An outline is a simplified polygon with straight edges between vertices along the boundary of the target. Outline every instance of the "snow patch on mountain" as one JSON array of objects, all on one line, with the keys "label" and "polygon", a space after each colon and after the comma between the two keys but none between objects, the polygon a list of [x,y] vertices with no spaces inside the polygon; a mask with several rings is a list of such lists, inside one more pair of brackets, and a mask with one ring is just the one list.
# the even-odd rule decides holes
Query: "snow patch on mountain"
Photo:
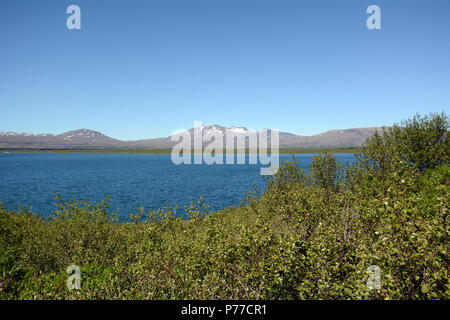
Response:
[{"label": "snow patch on mountain", "polygon": [[16,132],[2,131],[0,134],[2,136],[23,136],[30,137],[37,136],[35,137],[50,136],[54,136],[51,134],[46,134],[32,133],[20,132]]}]

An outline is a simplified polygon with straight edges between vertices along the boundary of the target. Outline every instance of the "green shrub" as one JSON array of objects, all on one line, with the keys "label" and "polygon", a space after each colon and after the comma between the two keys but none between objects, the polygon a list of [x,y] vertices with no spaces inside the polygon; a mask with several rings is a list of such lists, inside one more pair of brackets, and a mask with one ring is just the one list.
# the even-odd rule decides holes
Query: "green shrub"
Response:
[{"label": "green shrub", "polygon": [[448,132],[450,124],[448,116],[444,113],[439,114],[433,113],[429,115],[423,116],[418,114],[411,119],[406,120],[399,124],[394,124],[392,127],[384,128],[381,134],[377,133],[367,141],[363,148],[363,152],[367,159],[370,160],[376,169],[383,173],[392,168],[392,165],[397,163],[397,159],[401,160],[411,165],[420,172],[422,172],[429,168],[433,168],[442,164],[449,164],[450,160],[450,139]]},{"label": "green shrub", "polygon": [[311,175],[313,180],[318,186],[328,190],[335,191],[339,188],[340,180],[341,176],[340,175],[341,164],[337,160],[335,156],[329,153],[322,154],[316,155],[311,163]]}]

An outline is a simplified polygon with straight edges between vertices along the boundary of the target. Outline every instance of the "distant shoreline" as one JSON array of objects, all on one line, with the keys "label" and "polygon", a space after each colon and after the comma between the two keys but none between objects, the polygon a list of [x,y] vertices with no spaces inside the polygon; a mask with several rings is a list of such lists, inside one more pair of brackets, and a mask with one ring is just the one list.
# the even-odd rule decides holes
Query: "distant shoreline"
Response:
[{"label": "distant shoreline", "polygon": [[[116,154],[171,154],[172,149],[0,149],[0,153],[93,153]],[[328,152],[333,153],[361,153],[361,147],[344,147],[340,148],[279,148],[279,154],[316,154]],[[248,154],[248,150],[243,151],[237,150],[233,150],[234,152],[240,154],[244,153]],[[201,150],[192,150],[192,153],[197,153]]]}]

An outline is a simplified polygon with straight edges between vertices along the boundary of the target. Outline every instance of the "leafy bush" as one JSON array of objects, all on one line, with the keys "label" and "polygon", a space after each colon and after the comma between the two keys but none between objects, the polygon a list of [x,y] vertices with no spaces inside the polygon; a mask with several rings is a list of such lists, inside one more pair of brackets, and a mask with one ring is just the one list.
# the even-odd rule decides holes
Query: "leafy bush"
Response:
[{"label": "leafy bush", "polygon": [[311,163],[311,175],[315,183],[319,186],[325,189],[335,191],[338,189],[340,182],[340,174],[341,164],[337,160],[335,156],[329,153],[323,153],[325,154],[316,155]]},{"label": "leafy bush", "polygon": [[399,159],[411,165],[420,172],[422,172],[429,168],[433,168],[442,164],[449,164],[450,160],[450,138],[448,134],[450,123],[448,116],[444,113],[438,114],[433,113],[429,115],[423,116],[418,114],[412,118],[402,122],[400,125],[396,124],[388,128],[384,128],[381,135],[377,132],[373,137],[368,140],[363,149],[363,152],[367,159],[371,160],[378,170],[385,172]]}]

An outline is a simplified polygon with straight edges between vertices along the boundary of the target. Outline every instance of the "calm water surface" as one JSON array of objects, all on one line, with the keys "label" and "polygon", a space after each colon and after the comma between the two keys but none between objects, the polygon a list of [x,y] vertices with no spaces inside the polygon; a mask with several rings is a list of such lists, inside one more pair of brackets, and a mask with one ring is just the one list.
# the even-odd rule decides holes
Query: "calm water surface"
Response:
[{"label": "calm water surface", "polygon": [[[136,209],[141,206],[147,209],[158,209],[168,201],[173,206],[178,205],[182,207],[203,196],[204,203],[209,204],[211,210],[219,210],[231,206],[237,206],[245,196],[245,192],[250,191],[255,186],[260,190],[264,188],[265,182],[259,174],[260,165],[174,165],[171,161],[170,155],[150,154],[27,154],[5,153],[0,155],[0,201],[9,208],[17,209],[18,204],[31,207],[34,212],[46,217],[54,210],[54,197],[57,192],[65,199],[75,198],[80,199],[85,198],[92,202],[97,202],[110,195],[112,211],[118,210],[121,221],[127,220],[130,213],[136,213]],[[297,154],[301,167],[308,168],[314,154]],[[354,154],[336,154],[338,160],[344,163],[354,160]],[[281,155],[279,159],[288,159],[291,155]]]}]

